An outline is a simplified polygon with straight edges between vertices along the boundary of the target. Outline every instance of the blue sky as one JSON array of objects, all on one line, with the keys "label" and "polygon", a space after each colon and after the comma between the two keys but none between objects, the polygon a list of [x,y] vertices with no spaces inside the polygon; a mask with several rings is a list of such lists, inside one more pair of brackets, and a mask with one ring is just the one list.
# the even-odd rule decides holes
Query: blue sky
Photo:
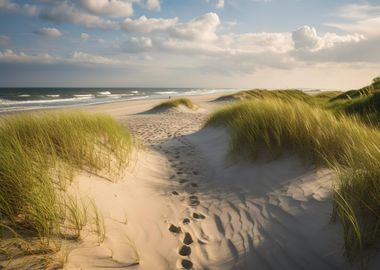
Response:
[{"label": "blue sky", "polygon": [[279,88],[302,87],[332,89],[348,89],[367,84],[374,77],[380,75],[380,1],[306,0],[67,0],[38,0],[32,1],[0,0],[0,86],[100,86],[121,87],[125,86],[178,87],[223,87],[252,88],[256,87]]}]

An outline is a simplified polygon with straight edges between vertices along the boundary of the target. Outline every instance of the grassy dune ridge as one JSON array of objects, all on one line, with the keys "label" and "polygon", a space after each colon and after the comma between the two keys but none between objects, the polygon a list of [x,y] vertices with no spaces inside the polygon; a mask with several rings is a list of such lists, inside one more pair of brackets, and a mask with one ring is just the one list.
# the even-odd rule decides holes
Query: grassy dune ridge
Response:
[{"label": "grassy dune ridge", "polygon": [[233,104],[217,111],[209,119],[206,125],[211,126],[226,126],[231,136],[231,152],[248,154],[251,158],[256,158],[264,146],[273,158],[286,151],[293,151],[315,163],[333,168],[337,173],[337,179],[333,192],[334,217],[339,219],[343,226],[344,231],[345,251],[349,258],[353,258],[366,248],[378,242],[380,233],[380,131],[376,128],[371,128],[355,118],[343,115],[338,116],[330,111],[306,103],[295,99],[289,102],[278,99],[254,99]]},{"label": "grassy dune ridge", "polygon": [[181,105],[186,107],[190,109],[195,109],[196,107],[196,106],[190,99],[186,98],[177,98],[167,101],[163,102],[153,107],[153,109],[154,109],[173,108]]},{"label": "grassy dune ridge", "polygon": [[64,237],[74,238],[79,236],[81,228],[85,225],[88,207],[81,204],[80,200],[65,193],[77,170],[83,170],[94,173],[104,173],[116,175],[121,169],[128,165],[134,141],[129,131],[124,128],[111,117],[104,115],[91,115],[80,112],[57,113],[21,114],[0,118],[0,225],[2,229],[16,233],[28,232],[47,243],[52,239],[58,239]]},{"label": "grassy dune ridge", "polygon": [[304,92],[300,90],[296,89],[282,90],[273,90],[269,91],[265,89],[254,89],[252,90],[248,90],[242,91],[235,93],[222,96],[216,99],[215,101],[219,101],[228,100],[229,98],[239,100],[253,99],[258,98],[258,99],[271,98],[276,98],[288,100],[292,99],[296,99],[306,101],[310,99],[311,97]]}]

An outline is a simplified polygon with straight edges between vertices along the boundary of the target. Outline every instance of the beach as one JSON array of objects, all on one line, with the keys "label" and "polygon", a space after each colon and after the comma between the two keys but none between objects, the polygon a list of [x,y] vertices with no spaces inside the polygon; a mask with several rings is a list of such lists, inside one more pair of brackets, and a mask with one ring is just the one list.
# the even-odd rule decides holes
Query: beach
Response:
[{"label": "beach", "polygon": [[[208,115],[222,104],[212,101],[222,94],[213,94],[191,98],[201,108],[194,112],[183,109],[175,109],[163,112],[149,111],[159,100],[100,105],[84,109],[93,112],[110,113],[136,134],[144,146],[136,159],[136,164],[125,179],[113,185],[97,179],[81,178],[83,192],[94,198],[104,215],[106,227],[105,241],[100,246],[88,247],[86,241],[68,255],[66,269],[120,267],[135,264],[138,251],[138,264],[133,269],[187,269],[192,265],[193,269],[345,269],[350,267],[343,256],[341,230],[338,224],[330,224],[331,210],[330,192],[334,173],[327,169],[320,169],[305,163],[298,157],[289,155],[271,162],[253,162],[246,160],[228,160],[228,135],[224,129],[211,128],[201,129]],[[133,241],[133,249],[127,241]]]},{"label": "beach", "polygon": [[[127,168],[112,182],[106,176],[82,171],[76,173],[67,191],[84,201],[93,203],[102,219],[101,241],[85,226],[77,241],[64,241],[54,260],[46,265],[48,269],[62,268],[67,269],[212,269],[357,269],[358,262],[350,263],[344,253],[343,229],[339,222],[332,222],[332,191],[336,173],[331,169],[311,163],[292,152],[287,152],[277,158],[269,159],[264,155],[255,160],[247,159],[244,155],[231,157],[230,135],[227,128],[204,125],[214,111],[232,103],[225,98],[220,101],[214,101],[227,93],[214,93],[189,97],[196,106],[192,110],[183,105],[162,109],[153,107],[170,99],[135,100],[80,107],[81,111],[91,114],[109,114],[136,137],[136,148]],[[34,261],[34,254],[11,260],[7,266],[11,269],[23,264],[25,258]],[[369,266],[378,264],[374,258]]]}]

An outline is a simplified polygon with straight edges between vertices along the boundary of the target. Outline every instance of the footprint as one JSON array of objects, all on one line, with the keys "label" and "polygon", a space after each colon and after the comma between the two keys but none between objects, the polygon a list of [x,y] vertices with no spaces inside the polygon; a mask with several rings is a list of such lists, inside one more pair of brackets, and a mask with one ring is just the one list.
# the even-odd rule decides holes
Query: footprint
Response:
[{"label": "footprint", "polygon": [[189,245],[193,243],[193,240],[191,234],[187,232],[186,234],[185,232],[185,236],[183,242],[185,245]]},{"label": "footprint", "polygon": [[190,206],[197,206],[201,203],[200,202],[197,196],[193,195],[189,197],[190,202]]},{"label": "footprint", "polygon": [[181,227],[173,225],[172,223],[169,228],[169,232],[170,231],[174,233],[179,233],[181,231]]},{"label": "footprint", "polygon": [[181,184],[188,182],[188,180],[184,179],[180,179],[179,182]]},{"label": "footprint", "polygon": [[172,194],[177,196],[178,195],[180,194],[176,191],[172,191]]},{"label": "footprint", "polygon": [[191,186],[196,188],[197,186],[198,188],[198,184],[194,183],[191,183]]},{"label": "footprint", "polygon": [[183,224],[186,225],[190,223],[190,219],[188,218],[184,218],[183,220]]},{"label": "footprint", "polygon": [[193,267],[193,263],[189,260],[184,259],[184,261],[183,259],[181,263],[182,267],[184,267],[186,269],[191,269]]},{"label": "footprint", "polygon": [[191,253],[191,248],[189,246],[183,245],[179,251],[179,255],[184,256],[189,256]]},{"label": "footprint", "polygon": [[193,218],[198,219],[205,219],[206,218],[203,214],[199,213],[195,213],[194,211],[193,216]]}]

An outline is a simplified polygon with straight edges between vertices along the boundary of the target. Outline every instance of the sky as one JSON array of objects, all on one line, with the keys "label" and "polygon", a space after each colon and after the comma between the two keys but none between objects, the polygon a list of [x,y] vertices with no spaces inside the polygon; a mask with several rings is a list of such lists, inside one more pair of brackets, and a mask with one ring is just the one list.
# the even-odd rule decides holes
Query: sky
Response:
[{"label": "sky", "polygon": [[194,87],[217,88],[290,88],[353,89],[369,84],[373,78],[380,75],[380,0],[364,1],[336,0],[29,0],[0,0],[0,87]]}]

